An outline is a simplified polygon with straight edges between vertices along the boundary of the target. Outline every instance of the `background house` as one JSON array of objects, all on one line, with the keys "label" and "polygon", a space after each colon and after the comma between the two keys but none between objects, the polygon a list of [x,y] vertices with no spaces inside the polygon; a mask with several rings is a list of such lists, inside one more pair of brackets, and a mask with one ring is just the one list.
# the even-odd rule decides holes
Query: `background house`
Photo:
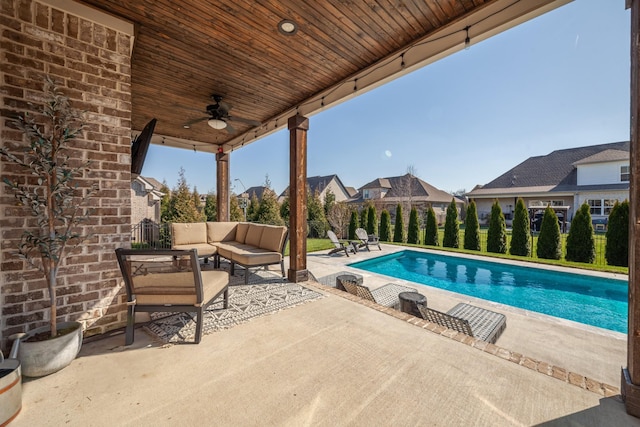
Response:
[{"label": "background house", "polygon": [[[310,195],[318,191],[321,202],[324,203],[326,196],[329,191],[335,195],[335,202],[347,201],[352,195],[353,187],[345,187],[338,175],[334,174],[334,175],[307,177],[307,183]],[[280,203],[288,193],[289,188],[287,187],[281,194],[279,198]]]},{"label": "background house", "polygon": [[402,203],[404,212],[407,216],[412,205],[416,207],[421,218],[429,206],[433,207],[439,223],[444,223],[446,215],[446,209],[454,198],[459,212],[461,211],[465,201],[433,186],[409,173],[402,176],[378,178],[360,187],[357,195],[348,201],[349,203],[360,204],[373,203],[378,210],[387,209],[393,218],[397,205]]},{"label": "background house", "polygon": [[576,208],[586,202],[590,205],[592,218],[597,228],[603,228],[611,209],[616,201],[621,201],[629,197],[629,141],[619,142],[552,151],[549,155],[531,157],[485,185],[476,187],[466,195],[476,201],[479,219],[487,221],[493,201],[498,199],[507,220],[511,220],[518,197],[522,197],[528,207],[540,206],[541,210],[548,205],[562,208],[567,211],[567,220],[571,220]]},{"label": "background house", "polygon": [[164,194],[161,190],[163,185],[154,178],[149,177],[137,176],[131,183],[131,225],[134,226],[144,221],[151,221],[155,223],[160,223],[160,202]]}]

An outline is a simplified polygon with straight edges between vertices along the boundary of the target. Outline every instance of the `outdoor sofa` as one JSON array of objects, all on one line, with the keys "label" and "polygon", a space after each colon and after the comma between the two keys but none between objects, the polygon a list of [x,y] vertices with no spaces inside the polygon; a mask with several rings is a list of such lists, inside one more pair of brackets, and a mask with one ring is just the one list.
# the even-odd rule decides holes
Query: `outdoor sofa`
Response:
[{"label": "outdoor sofa", "polygon": [[285,277],[284,264],[284,252],[288,238],[288,227],[242,222],[200,222],[198,223],[172,223],[171,227],[172,249],[196,249],[199,257],[205,258],[214,257],[214,266],[219,266],[219,257],[227,259],[231,265],[230,274],[234,274],[236,264],[246,268],[245,284],[248,284],[249,268],[280,264],[283,277]]}]

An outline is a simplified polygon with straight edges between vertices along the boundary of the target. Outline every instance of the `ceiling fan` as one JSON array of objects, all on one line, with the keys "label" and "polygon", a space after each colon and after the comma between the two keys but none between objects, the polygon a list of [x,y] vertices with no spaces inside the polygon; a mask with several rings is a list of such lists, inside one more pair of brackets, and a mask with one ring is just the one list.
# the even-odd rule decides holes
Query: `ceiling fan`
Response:
[{"label": "ceiling fan", "polygon": [[206,108],[207,116],[191,120],[183,124],[184,129],[190,128],[193,124],[206,120],[209,126],[217,130],[225,129],[230,134],[235,133],[235,129],[228,123],[231,121],[242,123],[255,127],[260,125],[260,122],[235,116],[231,116],[229,112],[232,108],[232,106],[222,100],[222,96],[214,94],[210,97],[215,101],[215,104],[208,105]]}]

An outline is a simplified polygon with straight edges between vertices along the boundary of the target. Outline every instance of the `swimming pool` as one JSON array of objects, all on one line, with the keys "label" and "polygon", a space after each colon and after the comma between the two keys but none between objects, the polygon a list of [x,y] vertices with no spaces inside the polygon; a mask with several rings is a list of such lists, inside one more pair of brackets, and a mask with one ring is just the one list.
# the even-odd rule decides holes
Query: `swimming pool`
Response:
[{"label": "swimming pool", "polygon": [[619,280],[554,271],[465,258],[413,251],[403,251],[396,253],[348,265],[356,268],[496,302],[627,334],[628,281]]}]

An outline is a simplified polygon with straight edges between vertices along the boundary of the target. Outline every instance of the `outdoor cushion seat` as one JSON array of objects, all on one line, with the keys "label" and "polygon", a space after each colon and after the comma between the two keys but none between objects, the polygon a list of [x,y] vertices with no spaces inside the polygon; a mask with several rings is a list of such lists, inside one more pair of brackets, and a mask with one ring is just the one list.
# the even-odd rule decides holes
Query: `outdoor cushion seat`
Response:
[{"label": "outdoor cushion seat", "polygon": [[237,251],[232,254],[232,261],[239,264],[244,265],[271,264],[277,263],[281,261],[282,257],[280,253],[276,252],[267,252],[260,250],[252,249],[250,250],[245,250]]},{"label": "outdoor cushion seat", "polygon": [[223,295],[223,309],[228,308],[228,293],[229,275],[226,271],[218,270],[201,271],[196,249],[184,250],[137,250],[120,248],[116,250],[116,255],[124,281],[127,294],[127,321],[125,333],[125,345],[133,344],[134,337],[135,312],[196,312],[196,330],[194,342],[199,343],[202,335],[204,319],[204,309]]},{"label": "outdoor cushion seat", "polygon": [[506,327],[506,319],[505,315],[465,303],[460,303],[445,313],[443,313],[429,308],[425,305],[418,305],[417,307],[423,318],[428,321],[465,334],[483,341],[495,343]]},{"label": "outdoor cushion seat", "polygon": [[214,256],[219,252],[216,246],[206,243],[191,243],[193,244],[175,245],[171,249],[181,250],[185,250],[196,249],[199,257],[205,257]]}]

